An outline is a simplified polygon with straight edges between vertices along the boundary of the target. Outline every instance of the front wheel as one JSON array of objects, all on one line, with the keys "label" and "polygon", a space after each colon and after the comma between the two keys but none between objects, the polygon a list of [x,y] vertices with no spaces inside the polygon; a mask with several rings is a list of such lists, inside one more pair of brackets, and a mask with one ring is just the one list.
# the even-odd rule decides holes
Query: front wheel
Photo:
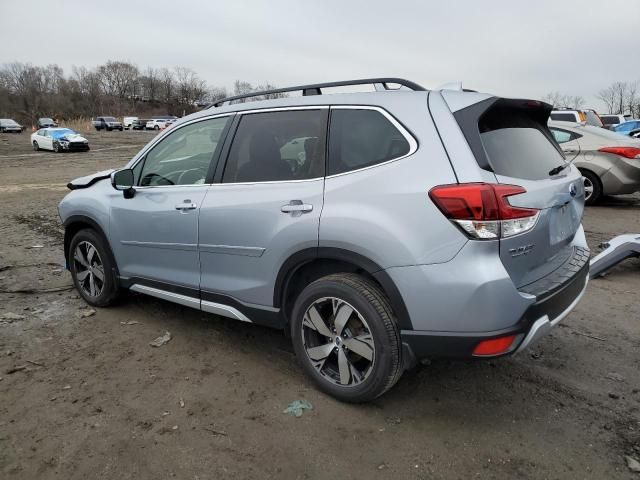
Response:
[{"label": "front wheel", "polygon": [[33,141],[33,150],[35,151],[39,151],[40,149],[38,144],[37,141]]},{"label": "front wheel", "polygon": [[60,146],[57,142],[53,144],[53,149],[55,153],[59,153],[60,151]]},{"label": "front wheel", "polygon": [[291,333],[295,352],[305,371],[321,390],[345,402],[364,402],[372,400],[384,393],[396,383],[402,373],[401,345],[399,332],[394,315],[387,298],[375,283],[359,275],[353,274],[334,274],[322,278],[308,285],[297,298],[291,315]]},{"label": "front wheel", "polygon": [[105,241],[101,235],[90,229],[83,229],[74,235],[71,241],[68,254],[68,264],[76,288],[84,300],[92,306],[104,307],[113,303],[119,293],[117,279],[115,273],[115,263]]}]

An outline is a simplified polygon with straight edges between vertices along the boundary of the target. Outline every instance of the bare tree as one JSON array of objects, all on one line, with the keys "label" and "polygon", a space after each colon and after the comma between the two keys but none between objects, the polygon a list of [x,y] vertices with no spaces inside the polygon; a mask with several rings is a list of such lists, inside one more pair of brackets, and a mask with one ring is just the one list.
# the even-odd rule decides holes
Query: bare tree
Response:
[{"label": "bare tree", "polygon": [[616,95],[614,89],[610,86],[600,90],[595,96],[599,99],[605,104],[609,114],[613,114],[615,109],[616,103]]},{"label": "bare tree", "polygon": [[134,84],[138,77],[139,73],[138,68],[134,65],[127,62],[115,61],[110,60],[104,65],[98,67],[98,71],[103,89],[105,94],[117,97],[123,100],[132,89]]},{"label": "bare tree", "polygon": [[542,100],[558,108],[562,107],[566,107],[576,109],[580,109],[584,107],[585,101],[583,97],[578,95],[574,96],[563,94],[559,92],[555,91],[556,92],[551,92],[545,95]]},{"label": "bare tree", "polygon": [[175,94],[174,90],[175,88],[175,81],[173,73],[167,68],[162,68],[159,72],[159,82],[160,100],[167,104],[172,102],[173,98]]}]

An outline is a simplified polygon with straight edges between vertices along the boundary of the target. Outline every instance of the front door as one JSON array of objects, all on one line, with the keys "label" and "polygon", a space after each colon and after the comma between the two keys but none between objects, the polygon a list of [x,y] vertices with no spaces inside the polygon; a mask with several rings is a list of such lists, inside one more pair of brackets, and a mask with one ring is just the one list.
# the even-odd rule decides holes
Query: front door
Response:
[{"label": "front door", "polygon": [[154,146],[134,168],[138,180],[134,198],[126,198],[118,191],[112,201],[110,234],[114,252],[121,275],[135,279],[151,280],[164,284],[193,288],[194,295],[198,296],[200,273],[198,250],[198,218],[208,187],[211,165],[217,154],[217,147],[229,117],[220,117],[199,121],[178,127]]},{"label": "front door", "polygon": [[323,204],[325,139],[328,108],[313,107],[306,109],[286,110],[241,114],[221,180],[210,187],[201,209],[199,223],[199,240],[203,310],[209,301],[219,303],[241,303],[256,308],[273,306],[274,285],[279,268],[288,257],[298,251],[318,246],[319,220]]}]

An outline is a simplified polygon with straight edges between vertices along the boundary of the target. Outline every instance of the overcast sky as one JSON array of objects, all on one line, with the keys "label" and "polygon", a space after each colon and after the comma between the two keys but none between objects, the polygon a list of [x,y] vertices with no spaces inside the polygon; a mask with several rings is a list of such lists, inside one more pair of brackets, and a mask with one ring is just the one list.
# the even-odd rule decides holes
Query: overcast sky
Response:
[{"label": "overcast sky", "polygon": [[72,65],[96,66],[109,59],[128,60],[141,67],[188,66],[210,84],[231,87],[236,78],[259,84],[268,81],[279,86],[375,76],[401,76],[432,88],[451,81],[462,81],[465,87],[506,96],[538,98],[551,91],[584,96],[590,105],[600,106],[593,94],[614,81],[640,81],[640,57],[636,41],[640,32],[640,0],[580,0],[494,1],[490,0],[408,1],[291,0],[248,1],[164,0],[142,1],[0,0],[0,29],[2,40],[0,63],[19,61],[37,64],[58,63],[69,73]]}]

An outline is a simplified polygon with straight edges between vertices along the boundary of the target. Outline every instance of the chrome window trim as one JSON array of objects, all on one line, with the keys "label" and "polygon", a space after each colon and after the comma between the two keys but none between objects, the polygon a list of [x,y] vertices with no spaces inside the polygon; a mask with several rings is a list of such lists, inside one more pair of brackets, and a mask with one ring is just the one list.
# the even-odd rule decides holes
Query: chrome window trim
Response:
[{"label": "chrome window trim", "polygon": [[254,182],[212,183],[177,185],[135,186],[136,190],[141,189],[147,189],[181,187],[191,187],[225,185],[281,184],[286,183],[298,183],[329,179],[378,167],[406,158],[414,154],[418,148],[418,142],[408,129],[403,125],[390,113],[382,107],[370,105],[344,104],[346,105],[325,105],[291,106],[255,109],[225,113],[203,117],[199,117],[166,131],[143,149],[137,155],[127,167],[133,169],[152,148],[174,131],[197,122],[236,115],[289,111],[338,109],[353,110],[370,110],[380,112],[402,135],[409,144],[409,151],[404,155],[373,165],[332,175],[315,177],[310,179],[289,180]]}]

